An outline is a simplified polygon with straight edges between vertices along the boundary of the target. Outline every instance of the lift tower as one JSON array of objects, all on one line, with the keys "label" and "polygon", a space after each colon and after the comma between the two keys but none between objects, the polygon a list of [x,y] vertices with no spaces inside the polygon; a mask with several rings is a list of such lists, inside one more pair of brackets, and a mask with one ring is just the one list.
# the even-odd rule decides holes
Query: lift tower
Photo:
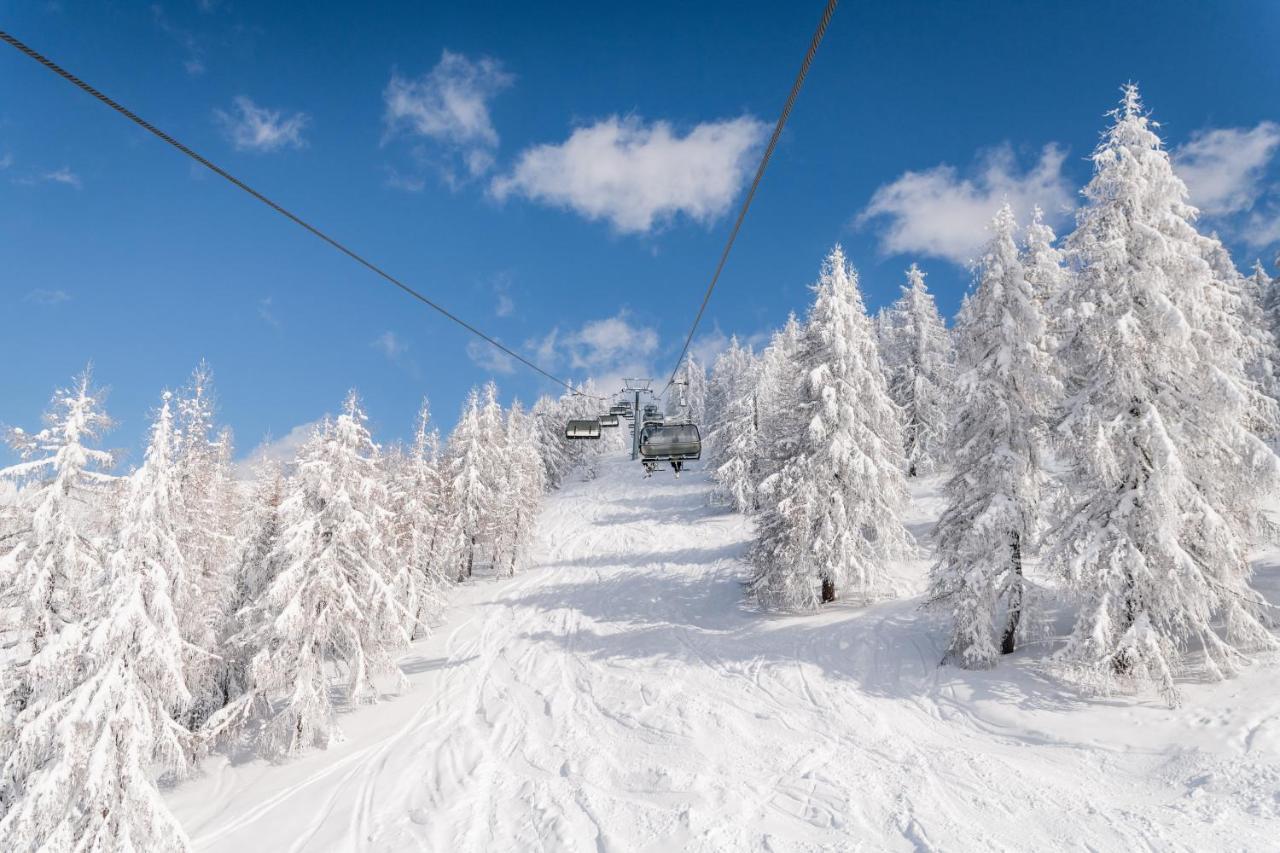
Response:
[{"label": "lift tower", "polygon": [[622,393],[632,397],[632,444],[631,457],[633,461],[639,459],[639,446],[640,434],[643,424],[641,394],[652,396],[652,379],[628,378],[624,380]]}]

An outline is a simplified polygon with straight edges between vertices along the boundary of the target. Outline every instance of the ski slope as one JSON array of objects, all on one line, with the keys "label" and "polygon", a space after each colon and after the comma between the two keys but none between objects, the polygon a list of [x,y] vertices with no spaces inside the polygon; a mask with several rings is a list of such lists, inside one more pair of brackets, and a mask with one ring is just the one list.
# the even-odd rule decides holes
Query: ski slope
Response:
[{"label": "ski slope", "polygon": [[[942,636],[935,618],[917,610],[926,560],[896,567],[905,597],[863,608],[840,605],[813,617],[772,617],[753,612],[742,594],[749,526],[742,517],[708,506],[709,485],[701,471],[642,479],[638,465],[617,455],[600,462],[596,479],[570,483],[547,500],[529,570],[512,579],[477,581],[458,590],[446,622],[402,661],[412,685],[405,694],[343,716],[346,741],[280,765],[214,757],[203,775],[165,794],[199,850],[209,851],[436,850],[700,851],[1042,849],[1148,850],[1275,849],[1280,833],[1280,699],[1274,663],[1260,663],[1229,683],[1184,683],[1185,706],[1171,711],[1152,696],[1083,700],[1044,671],[1041,650],[980,674],[939,666]],[[923,537],[940,507],[930,482],[918,487],[912,531]],[[1262,564],[1260,585],[1280,603],[1280,571],[1273,559]]]}]

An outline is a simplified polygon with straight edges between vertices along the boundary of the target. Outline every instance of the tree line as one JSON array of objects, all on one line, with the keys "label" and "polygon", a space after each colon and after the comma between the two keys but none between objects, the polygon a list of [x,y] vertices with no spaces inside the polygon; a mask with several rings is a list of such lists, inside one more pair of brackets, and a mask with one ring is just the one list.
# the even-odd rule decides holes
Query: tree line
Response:
[{"label": "tree line", "polygon": [[[933,534],[935,558],[925,599],[950,625],[946,662],[984,669],[1043,629],[1051,605],[1065,603],[1075,614],[1074,627],[1053,660],[1088,686],[1102,690],[1153,684],[1171,704],[1178,701],[1174,675],[1194,654],[1215,677],[1233,673],[1252,651],[1277,648],[1268,604],[1251,584],[1250,546],[1274,538],[1275,526],[1263,508],[1276,495],[1280,466],[1271,444],[1278,432],[1276,335],[1280,330],[1280,285],[1258,264],[1244,277],[1217,236],[1197,231],[1196,214],[1134,86],[1129,86],[1092,158],[1094,170],[1072,233],[1060,242],[1037,210],[1022,229],[1008,204],[997,212],[953,328],[947,329],[916,265],[909,268],[900,299],[872,318],[865,309],[855,272],[838,246],[824,260],[805,321],[790,317],[758,357],[735,339],[715,362],[706,391],[710,465],[722,499],[756,518],[750,594],[765,609],[804,612],[841,597],[863,602],[894,593],[887,567],[918,552],[903,522],[911,478],[944,472],[947,505]],[[1038,561],[1040,583],[1026,577],[1027,561]]]},{"label": "tree line", "polygon": [[231,431],[216,427],[211,371],[202,363],[180,393],[163,392],[151,422],[144,458],[133,472],[115,475],[116,455],[97,446],[113,424],[88,370],[55,394],[41,430],[9,429],[8,440],[23,460],[0,473],[20,488],[0,510],[0,631],[4,649],[0,670],[0,849],[186,849],[188,840],[161,800],[155,780],[182,778],[210,749],[224,747],[281,759],[340,736],[335,714],[341,708],[374,702],[385,687],[405,681],[395,662],[411,640],[427,633],[443,614],[449,589],[478,571],[509,576],[522,568],[540,498],[599,449],[564,440],[563,422],[595,412],[589,396],[544,397],[528,412],[517,402],[504,410],[492,383],[470,392],[449,440],[443,443],[424,400],[411,443],[384,448],[374,441],[360,398],[352,391],[336,416],[319,421],[291,461],[261,457],[248,484],[235,479]]}]

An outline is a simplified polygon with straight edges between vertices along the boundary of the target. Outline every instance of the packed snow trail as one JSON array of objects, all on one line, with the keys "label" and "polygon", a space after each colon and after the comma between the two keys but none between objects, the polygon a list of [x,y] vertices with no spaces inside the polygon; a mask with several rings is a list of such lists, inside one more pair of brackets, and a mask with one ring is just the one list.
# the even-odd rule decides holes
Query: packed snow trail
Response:
[{"label": "packed snow trail", "polygon": [[[280,765],[212,759],[205,775],[168,793],[170,803],[200,850],[671,851],[881,849],[1267,849],[1280,825],[1280,703],[1269,664],[1222,684],[1185,684],[1186,707],[1174,711],[1147,697],[1084,701],[1040,672],[1034,659],[1016,655],[988,673],[938,667],[942,631],[917,605],[925,562],[897,567],[905,598],[866,607],[838,606],[812,617],[769,617],[753,611],[743,595],[743,555],[751,534],[743,517],[708,506],[709,484],[701,471],[642,479],[638,463],[610,456],[593,480],[572,482],[547,499],[530,569],[510,580],[480,580],[459,590],[445,625],[401,662],[413,685],[406,694],[341,718],[347,741]],[[917,500],[913,531],[926,533],[939,507],[927,483]],[[1260,580],[1274,602],[1280,578],[1269,564]]]}]

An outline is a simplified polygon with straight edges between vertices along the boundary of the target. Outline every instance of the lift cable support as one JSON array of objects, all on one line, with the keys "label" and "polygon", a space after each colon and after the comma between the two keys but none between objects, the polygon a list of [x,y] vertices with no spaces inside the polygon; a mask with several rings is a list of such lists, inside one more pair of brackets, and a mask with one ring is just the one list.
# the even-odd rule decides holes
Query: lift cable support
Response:
[{"label": "lift cable support", "polygon": [[329,235],[218,166],[206,158],[38,52],[7,32],[0,30],[0,39],[184,154],[190,158],[320,239],[413,298],[421,302],[495,348],[551,381],[565,388],[573,395],[601,400],[605,398],[585,394],[570,383],[552,374],[394,276]]},{"label": "lift cable support", "polygon": [[741,207],[700,306],[666,385],[659,396],[664,395],[674,382],[679,369],[687,353],[743,222],[801,88],[837,5],[838,0],[827,0],[826,7],[770,139],[761,159],[753,181]]}]

